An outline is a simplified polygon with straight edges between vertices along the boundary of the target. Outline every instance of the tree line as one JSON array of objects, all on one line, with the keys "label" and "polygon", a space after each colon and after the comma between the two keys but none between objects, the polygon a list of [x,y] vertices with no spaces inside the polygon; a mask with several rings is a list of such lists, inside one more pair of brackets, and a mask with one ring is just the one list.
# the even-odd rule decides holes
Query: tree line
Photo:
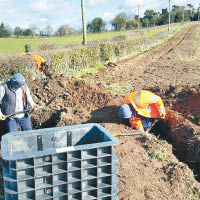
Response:
[{"label": "tree line", "polygon": [[[135,29],[139,27],[149,27],[163,25],[169,23],[169,16],[168,9],[164,9],[163,8],[161,12],[157,12],[153,10],[146,10],[143,17],[140,17],[134,13],[128,14],[124,12],[118,13],[110,23],[115,31]],[[36,35],[43,36],[51,36],[49,35],[62,36],[80,34],[83,30],[76,30],[72,28],[68,25],[62,25],[54,32],[53,27],[48,24],[44,30],[40,30],[36,25],[32,25],[28,28],[24,29],[20,27],[15,27],[13,30],[7,26],[2,22],[0,26],[0,37],[9,37],[13,35],[17,37],[24,36],[30,36],[32,37]],[[192,4],[187,4],[187,6],[183,6],[173,5],[171,12],[171,23],[176,23],[190,21],[200,21],[200,6],[196,10]],[[101,17],[97,17],[87,24],[87,32],[98,33],[107,31],[106,28],[106,23]]]}]

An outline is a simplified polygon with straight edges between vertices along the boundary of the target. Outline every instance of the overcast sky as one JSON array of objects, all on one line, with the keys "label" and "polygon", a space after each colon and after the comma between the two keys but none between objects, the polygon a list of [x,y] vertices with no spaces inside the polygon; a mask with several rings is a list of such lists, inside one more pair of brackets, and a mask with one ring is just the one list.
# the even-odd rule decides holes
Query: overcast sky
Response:
[{"label": "overcast sky", "polygon": [[[45,28],[48,24],[52,26],[55,30],[60,26],[66,24],[76,29],[80,29],[82,27],[81,22],[81,0],[0,0],[0,22],[4,22],[4,24],[8,25],[12,28],[18,26],[22,28],[27,28],[31,25],[37,25],[41,29]],[[87,23],[96,17],[101,17],[107,22],[113,19],[118,13],[123,12],[129,13],[133,12],[137,14],[137,10],[138,2],[140,5],[140,16],[142,16],[145,10],[150,9],[161,12],[161,8],[167,8],[169,0],[85,0],[86,18]],[[196,8],[198,7],[199,0],[171,0],[171,5],[185,6],[190,3]]]}]

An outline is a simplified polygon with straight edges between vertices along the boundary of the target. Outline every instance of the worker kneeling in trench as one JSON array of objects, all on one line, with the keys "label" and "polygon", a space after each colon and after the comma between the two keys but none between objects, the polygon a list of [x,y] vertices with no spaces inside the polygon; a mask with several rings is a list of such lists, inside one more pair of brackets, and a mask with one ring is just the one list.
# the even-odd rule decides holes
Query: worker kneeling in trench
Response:
[{"label": "worker kneeling in trench", "polygon": [[120,108],[119,113],[119,117],[123,119],[125,124],[129,125],[133,128],[137,130],[138,132],[143,133],[148,132],[148,131],[156,120],[161,118],[164,119],[166,114],[163,102],[161,98],[157,95],[149,91],[144,90],[140,90],[131,93],[126,96],[123,102],[123,104]]}]

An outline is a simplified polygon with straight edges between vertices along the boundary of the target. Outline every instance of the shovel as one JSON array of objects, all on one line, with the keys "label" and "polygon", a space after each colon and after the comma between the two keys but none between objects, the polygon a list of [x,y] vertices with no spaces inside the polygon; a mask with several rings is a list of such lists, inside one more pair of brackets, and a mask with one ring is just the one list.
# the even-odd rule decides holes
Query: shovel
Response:
[{"label": "shovel", "polygon": [[[6,118],[11,117],[18,114],[29,112],[33,111],[33,108],[28,108],[30,109],[26,109],[22,111],[17,112],[7,115],[5,115]],[[48,102],[43,106],[39,106],[40,109],[42,109],[47,107],[58,97],[56,96],[54,97]]]},{"label": "shovel", "polygon": [[145,132],[145,133],[140,132],[136,131],[131,133],[123,133],[125,134],[121,133],[117,134],[118,133],[114,133],[113,136],[127,136],[142,135],[150,135],[149,132],[154,125],[160,120],[162,120],[160,119],[164,116],[162,115],[158,118],[156,118],[156,119],[152,124]]}]

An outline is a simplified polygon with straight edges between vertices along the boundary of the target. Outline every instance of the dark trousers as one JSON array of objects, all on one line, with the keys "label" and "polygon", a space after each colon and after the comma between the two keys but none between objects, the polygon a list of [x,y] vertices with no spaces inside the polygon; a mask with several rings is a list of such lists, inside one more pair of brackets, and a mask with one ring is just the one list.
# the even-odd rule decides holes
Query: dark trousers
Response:
[{"label": "dark trousers", "polygon": [[18,131],[18,125],[22,126],[21,127],[22,132],[23,131],[32,130],[31,122],[30,117],[24,117],[22,118],[6,119],[7,126],[8,130],[8,132],[13,132]]}]

